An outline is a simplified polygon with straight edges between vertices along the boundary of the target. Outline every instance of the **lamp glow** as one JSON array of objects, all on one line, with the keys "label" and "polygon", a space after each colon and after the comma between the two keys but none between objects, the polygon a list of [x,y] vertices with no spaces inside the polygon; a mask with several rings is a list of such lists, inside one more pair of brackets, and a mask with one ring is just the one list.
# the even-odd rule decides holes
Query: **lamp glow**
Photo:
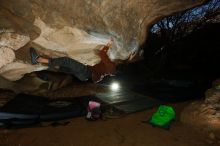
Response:
[{"label": "lamp glow", "polygon": [[111,89],[112,91],[116,91],[119,90],[120,87],[118,83],[115,82],[111,84]]}]

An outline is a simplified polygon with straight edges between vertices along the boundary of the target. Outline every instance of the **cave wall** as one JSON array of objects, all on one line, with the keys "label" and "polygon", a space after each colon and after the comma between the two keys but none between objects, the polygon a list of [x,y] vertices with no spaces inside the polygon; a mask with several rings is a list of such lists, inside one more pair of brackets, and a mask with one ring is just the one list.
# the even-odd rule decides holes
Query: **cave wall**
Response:
[{"label": "cave wall", "polygon": [[[24,44],[28,43],[43,52],[48,52],[52,56],[68,56],[77,60],[85,64],[93,65],[99,62],[100,58],[96,55],[95,50],[108,41],[111,36],[114,40],[113,48],[107,53],[112,60],[117,59],[125,59],[133,52],[139,52],[139,46],[145,41],[147,32],[146,29],[157,20],[172,13],[190,8],[200,4],[205,0],[125,0],[121,1],[117,0],[52,0],[48,1],[42,0],[0,0],[0,46],[14,51],[16,57],[16,54]],[[17,61],[25,66],[26,64],[27,72],[25,68],[18,73],[13,75],[13,71],[17,69],[15,64],[13,70],[4,70],[4,73],[11,72],[10,76],[15,76],[7,78],[7,73],[4,77],[10,80],[17,80],[22,77],[23,74],[37,70],[45,69],[47,68],[40,65],[33,67],[28,60],[24,60],[15,58],[8,61],[3,62],[3,67],[6,68],[6,66]],[[8,35],[8,33],[13,33],[12,37],[7,38],[8,41],[15,42],[17,43],[16,47],[10,47],[6,44],[2,45],[5,37],[3,35]],[[26,38],[21,41],[16,41],[22,38]],[[13,36],[17,34],[17,38]],[[22,54],[27,56],[28,54]]]}]

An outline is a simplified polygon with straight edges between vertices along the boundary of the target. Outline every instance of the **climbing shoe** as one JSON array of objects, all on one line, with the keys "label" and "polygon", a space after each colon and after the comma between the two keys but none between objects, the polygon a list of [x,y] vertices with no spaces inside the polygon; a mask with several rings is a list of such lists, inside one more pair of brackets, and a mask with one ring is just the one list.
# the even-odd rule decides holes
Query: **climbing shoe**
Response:
[{"label": "climbing shoe", "polygon": [[37,64],[38,63],[37,60],[39,57],[39,56],[34,48],[30,48],[30,52],[31,60],[32,64]]}]

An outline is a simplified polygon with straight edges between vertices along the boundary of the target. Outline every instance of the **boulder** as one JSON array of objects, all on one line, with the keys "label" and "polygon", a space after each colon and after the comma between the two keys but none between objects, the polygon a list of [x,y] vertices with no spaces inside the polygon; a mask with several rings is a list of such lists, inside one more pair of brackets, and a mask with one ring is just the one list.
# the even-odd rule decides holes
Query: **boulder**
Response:
[{"label": "boulder", "polygon": [[192,103],[184,109],[182,113],[181,114],[181,120],[182,122],[190,125],[196,128],[202,129],[205,131],[219,133],[216,135],[219,135],[220,131],[220,90],[213,87],[213,88],[207,90],[205,96],[206,94],[205,100],[197,101]]},{"label": "boulder", "polygon": [[1,76],[8,80],[13,81],[15,81],[21,79],[25,74],[37,71],[44,70],[48,68],[47,66],[43,66],[39,64],[40,65],[33,65],[19,61],[15,61],[17,62],[13,62],[6,65],[0,69],[0,72]]},{"label": "boulder", "polygon": [[[6,34],[1,34],[0,41],[4,42],[4,46],[13,50],[17,50],[23,46],[28,42],[31,42],[31,45],[43,53],[46,52],[54,52],[58,56],[67,56],[87,65],[94,65],[99,63],[100,59],[98,55],[96,55],[96,51],[112,37],[114,41],[112,48],[108,51],[108,55],[111,60],[120,59],[125,60],[133,53],[139,55],[144,53],[136,53],[143,51],[138,47],[147,39],[147,32],[149,28],[153,23],[162,18],[173,13],[193,7],[204,2],[205,0],[151,0],[137,0],[139,1],[129,0],[120,1],[116,0],[96,0],[68,0],[51,1],[39,0],[20,0],[19,3],[15,0],[9,0],[5,1],[1,1],[0,10],[0,30],[13,30],[13,32],[10,31]],[[43,70],[47,67],[32,66],[23,60],[20,60],[26,63],[25,64],[16,62],[15,65],[21,65],[21,68],[11,64],[7,67],[14,71],[14,75],[10,70],[10,74],[5,74],[5,68],[0,74],[8,79],[13,80],[21,78],[22,75],[31,71]],[[0,47],[4,47],[3,46],[0,42]],[[27,56],[30,54],[22,54]],[[23,69],[22,74],[20,68]],[[21,72],[16,75],[17,72]]]}]

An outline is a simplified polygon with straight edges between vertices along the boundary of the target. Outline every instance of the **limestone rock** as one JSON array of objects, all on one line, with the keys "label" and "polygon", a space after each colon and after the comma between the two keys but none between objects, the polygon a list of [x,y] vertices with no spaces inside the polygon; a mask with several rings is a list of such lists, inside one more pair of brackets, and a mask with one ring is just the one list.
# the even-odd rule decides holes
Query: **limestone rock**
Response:
[{"label": "limestone rock", "polygon": [[[13,72],[14,71],[10,71],[8,75],[7,72],[9,63],[10,65],[16,59],[14,51],[15,51],[27,44],[30,40],[30,39],[28,36],[22,35],[18,33],[11,29],[0,29],[0,75],[1,75],[6,78],[11,79],[15,79],[15,78],[19,79],[20,77],[20,76],[17,71]],[[11,70],[15,70],[17,67],[13,66],[11,67],[15,67],[15,68]],[[25,75],[25,71],[24,69],[24,73]],[[15,77],[16,76],[18,77]]]},{"label": "limestone rock", "polygon": [[100,38],[90,35],[84,31],[76,28],[66,26],[60,29],[52,28],[48,26],[42,21],[40,19],[36,19],[34,24],[37,26],[41,29],[41,33],[39,37],[34,40],[33,39],[32,45],[36,48],[40,48],[44,50],[49,50],[52,52],[60,52],[61,54],[60,56],[63,56],[62,54],[66,54],[64,56],[69,56],[69,57],[74,59],[82,63],[89,65],[93,65],[97,64],[100,60],[95,53],[95,49],[97,50],[100,45],[103,45],[107,43],[108,39],[106,38]]},{"label": "limestone rock", "polygon": [[220,90],[218,89],[212,88],[208,90],[207,90],[206,94],[205,103],[206,103],[213,106],[213,107],[218,108],[220,109]]},{"label": "limestone rock", "polygon": [[[18,5],[17,0],[9,0],[5,1],[2,1],[1,4],[2,9],[8,10],[12,13],[19,17],[23,21],[27,23],[21,26],[29,26],[35,22],[33,21],[39,18],[50,28],[61,29],[65,26],[76,28],[84,31],[88,33],[95,32],[98,34],[100,39],[105,35],[113,36],[116,39],[114,48],[110,54],[116,59],[126,59],[131,52],[139,50],[137,48],[145,41],[146,37],[146,29],[149,28],[152,23],[159,19],[172,13],[186,9],[202,3],[205,0],[168,0],[164,1],[158,0],[140,0],[136,1],[130,0],[121,1],[115,0],[104,0],[100,1],[84,0],[76,0],[66,1],[62,0],[58,1],[32,0],[20,0]],[[47,31],[41,28],[42,33],[47,33]],[[77,53],[81,48],[77,48]],[[10,21],[16,22],[14,19]]]},{"label": "limestone rock", "polygon": [[[214,131],[218,133],[220,132],[220,92],[218,89],[212,88],[207,90],[205,99],[204,101],[200,101],[194,102],[185,108],[181,114],[181,121],[188,124],[201,129],[205,128],[205,130]],[[212,140],[214,133],[209,136]]]},{"label": "limestone rock", "polygon": [[33,65],[26,63],[17,61],[15,62],[10,63],[5,66],[1,68],[0,72],[1,76],[11,81],[15,81],[21,79],[26,73],[30,73],[36,71],[43,70],[47,69],[47,66],[37,65]]},{"label": "limestone rock", "polygon": [[6,47],[0,46],[0,68],[9,63],[13,62],[13,61],[15,58],[14,50],[13,52],[10,48]]},{"label": "limestone rock", "polygon": [[[56,1],[34,0],[20,0],[18,3],[17,0],[6,0],[1,2],[0,9],[0,30],[13,30],[13,32],[8,32],[3,34],[0,40],[1,44],[15,50],[25,45],[29,40],[33,41],[32,45],[38,49],[44,54],[46,52],[56,52],[57,57],[62,56],[67,56],[75,59],[84,64],[93,65],[97,64],[100,60],[99,56],[96,55],[95,50],[99,49],[101,45],[105,44],[110,37],[114,38],[114,43],[112,47],[108,52],[108,56],[113,60],[118,59],[126,60],[131,53],[142,54],[140,47],[147,37],[147,32],[151,24],[163,17],[179,11],[187,9],[200,4],[206,0],[203,0],[137,0],[126,0],[122,1],[114,0],[62,0]],[[21,78],[25,74],[33,71],[46,69],[46,67],[38,66],[33,66],[27,63],[14,62],[7,65],[0,69],[0,74],[4,77],[11,80],[16,80]]]},{"label": "limestone rock", "polygon": [[3,47],[7,47],[11,49],[16,50],[22,47],[27,44],[30,40],[29,36],[27,36],[20,34],[17,33],[12,30],[3,29],[1,30],[0,31],[0,46]]},{"label": "limestone rock", "polygon": [[[11,81],[4,78],[0,77],[0,88],[6,89],[12,91],[14,91],[16,94],[21,93],[25,93],[30,94],[37,95],[45,93],[52,92],[63,87],[64,87],[69,84],[72,83],[72,79],[73,79],[71,75],[67,76],[69,75],[55,73],[47,72],[36,72],[38,73],[33,73],[27,74],[19,80],[15,81]],[[0,106],[1,104],[2,103],[0,99]]]},{"label": "limestone rock", "polygon": [[[65,75],[61,74],[52,74],[49,72],[42,72],[40,73],[33,73],[25,75],[23,78],[13,83],[13,89],[10,90],[13,90],[18,93],[19,92],[27,93],[31,94],[35,94],[35,95],[43,93],[52,92],[63,87],[64,87],[72,82],[72,76]],[[23,86],[20,86],[21,85]]]}]

